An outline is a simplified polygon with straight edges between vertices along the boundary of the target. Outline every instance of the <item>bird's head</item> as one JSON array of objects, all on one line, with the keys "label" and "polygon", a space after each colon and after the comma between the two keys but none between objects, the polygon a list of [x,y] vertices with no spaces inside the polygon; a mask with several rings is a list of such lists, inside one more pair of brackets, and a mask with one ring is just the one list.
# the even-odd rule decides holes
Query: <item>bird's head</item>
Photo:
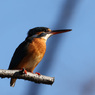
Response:
[{"label": "bird's head", "polygon": [[27,38],[30,38],[28,37],[33,38],[42,38],[46,40],[51,36],[57,34],[67,32],[73,30],[71,29],[56,30],[52,30],[46,27],[36,27],[32,29],[31,28],[28,32],[28,34]]}]

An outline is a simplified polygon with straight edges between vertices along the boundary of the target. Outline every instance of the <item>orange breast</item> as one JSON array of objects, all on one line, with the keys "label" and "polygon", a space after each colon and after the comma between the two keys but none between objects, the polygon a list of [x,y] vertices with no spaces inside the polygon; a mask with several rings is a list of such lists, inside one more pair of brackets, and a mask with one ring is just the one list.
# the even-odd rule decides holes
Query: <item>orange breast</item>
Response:
[{"label": "orange breast", "polygon": [[28,49],[28,53],[26,57],[24,57],[20,64],[19,64],[17,68],[24,68],[28,71],[32,71],[32,73],[34,69],[42,59],[45,53],[46,49],[46,43],[44,39],[40,38],[34,38],[32,42],[29,44]]}]

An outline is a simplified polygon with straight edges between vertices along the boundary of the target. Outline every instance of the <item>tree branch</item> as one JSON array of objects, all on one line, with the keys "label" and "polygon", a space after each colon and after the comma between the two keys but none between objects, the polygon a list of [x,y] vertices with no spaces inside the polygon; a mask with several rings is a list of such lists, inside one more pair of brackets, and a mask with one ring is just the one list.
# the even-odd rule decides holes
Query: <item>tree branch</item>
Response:
[{"label": "tree branch", "polygon": [[3,78],[13,78],[22,79],[35,82],[36,83],[41,83],[51,85],[54,83],[54,77],[50,77],[42,75],[35,74],[28,72],[26,73],[28,74],[24,74],[20,71],[22,70],[6,70],[0,69],[0,77]]}]

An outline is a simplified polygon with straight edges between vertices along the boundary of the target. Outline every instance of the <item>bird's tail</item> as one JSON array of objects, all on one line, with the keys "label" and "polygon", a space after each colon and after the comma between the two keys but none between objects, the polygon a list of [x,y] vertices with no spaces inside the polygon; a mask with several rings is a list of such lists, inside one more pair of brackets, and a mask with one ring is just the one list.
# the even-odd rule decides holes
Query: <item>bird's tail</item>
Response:
[{"label": "bird's tail", "polygon": [[16,78],[11,78],[10,82],[10,86],[13,87],[15,86]]}]

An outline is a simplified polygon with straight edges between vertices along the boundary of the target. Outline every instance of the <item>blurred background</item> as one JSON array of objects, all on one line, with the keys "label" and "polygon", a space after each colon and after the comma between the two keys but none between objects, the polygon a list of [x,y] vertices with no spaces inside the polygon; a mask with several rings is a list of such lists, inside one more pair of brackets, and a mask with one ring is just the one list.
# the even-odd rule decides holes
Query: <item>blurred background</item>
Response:
[{"label": "blurred background", "polygon": [[0,79],[0,95],[54,95],[95,95],[95,30],[95,0],[26,0],[0,0],[0,69],[7,69],[10,63],[11,58],[16,48],[25,38],[29,29],[40,26],[48,27],[53,30],[56,29],[72,29],[72,31],[67,33],[56,35],[48,39],[47,44],[47,49],[45,55],[43,59],[33,72],[39,72],[43,75],[52,76],[50,77],[55,77],[55,81],[53,85],[52,86],[43,84],[38,84],[31,82],[23,80],[17,80],[16,84],[14,88],[10,87],[10,79],[4,78],[5,79]]}]

